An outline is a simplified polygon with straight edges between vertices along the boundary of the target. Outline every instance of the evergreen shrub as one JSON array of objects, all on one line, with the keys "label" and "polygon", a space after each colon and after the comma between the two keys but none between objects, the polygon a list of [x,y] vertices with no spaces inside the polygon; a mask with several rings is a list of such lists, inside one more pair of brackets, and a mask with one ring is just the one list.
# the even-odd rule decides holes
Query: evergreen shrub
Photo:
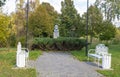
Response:
[{"label": "evergreen shrub", "polygon": [[52,38],[34,38],[33,43],[31,48],[32,50],[37,49],[43,50],[46,51],[46,50],[49,51],[47,50],[52,51],[50,50],[55,51],[64,51],[77,50],[81,50],[85,45],[85,39],[82,39],[70,37],[61,37],[56,39]]}]

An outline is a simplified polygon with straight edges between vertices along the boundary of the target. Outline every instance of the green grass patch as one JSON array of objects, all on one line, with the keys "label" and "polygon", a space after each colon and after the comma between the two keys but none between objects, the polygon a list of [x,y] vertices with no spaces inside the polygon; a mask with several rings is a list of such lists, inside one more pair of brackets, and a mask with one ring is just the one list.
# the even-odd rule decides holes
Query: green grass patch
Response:
[{"label": "green grass patch", "polygon": [[[1,49],[0,52],[0,77],[36,77],[36,70],[34,69],[13,69],[11,68],[15,68],[16,64],[16,49],[14,48],[12,49],[11,49],[8,51],[4,51],[4,49]],[[42,53],[39,51],[34,51],[30,52],[30,59],[34,60]]]},{"label": "green grass patch", "polygon": [[109,53],[113,54],[112,55],[112,69],[114,70],[107,71],[103,71],[99,70],[98,72],[99,72],[107,77],[120,77],[120,45],[110,45],[109,48]]},{"label": "green grass patch", "polygon": [[72,51],[71,54],[76,58],[81,61],[86,61],[87,59],[87,57],[85,55],[85,49],[80,50],[82,51]]},{"label": "green grass patch", "polygon": [[[112,55],[112,69],[114,70],[98,70],[98,72],[106,76],[107,77],[120,77],[120,45],[109,45],[108,49],[109,47],[109,53],[113,54]],[[87,59],[87,57],[85,55],[85,50],[84,49],[80,51],[73,51],[71,52],[74,57],[81,61],[86,61]],[[92,46],[92,48],[96,48],[94,47]]]},{"label": "green grass patch", "polygon": [[35,69],[12,69],[9,67],[4,66],[3,68],[3,65],[1,70],[0,68],[0,77],[36,77],[36,73]]},{"label": "green grass patch", "polygon": [[43,53],[39,50],[32,50],[34,51],[30,51],[29,57],[30,55],[29,59],[31,60],[35,60]]}]

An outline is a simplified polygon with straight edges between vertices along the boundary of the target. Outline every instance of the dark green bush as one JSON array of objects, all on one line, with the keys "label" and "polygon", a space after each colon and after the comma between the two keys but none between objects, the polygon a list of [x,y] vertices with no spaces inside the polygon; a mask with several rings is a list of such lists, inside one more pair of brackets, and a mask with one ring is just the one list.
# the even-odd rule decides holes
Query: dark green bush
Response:
[{"label": "dark green bush", "polygon": [[51,38],[34,38],[32,47],[31,48],[32,50],[36,49],[47,50],[53,50],[62,51],[77,50],[81,50],[85,45],[85,40],[83,39],[68,37],[63,37],[65,38],[62,37],[60,38],[55,39]]}]

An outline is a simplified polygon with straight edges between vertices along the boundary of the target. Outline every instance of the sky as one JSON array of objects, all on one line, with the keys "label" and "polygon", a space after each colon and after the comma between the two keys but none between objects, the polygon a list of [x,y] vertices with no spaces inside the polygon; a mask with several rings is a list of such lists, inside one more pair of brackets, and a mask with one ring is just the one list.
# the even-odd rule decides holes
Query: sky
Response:
[{"label": "sky", "polygon": [[[81,16],[85,11],[86,13],[87,4],[87,0],[73,0],[74,2],[75,8],[77,9],[78,13],[80,13]],[[3,12],[7,14],[10,14],[11,12],[15,12],[15,5],[16,7],[15,2],[17,0],[7,0],[6,5],[3,6]],[[51,4],[55,9],[58,13],[62,13],[60,12],[61,8],[61,1],[64,1],[62,0],[40,0],[40,3],[45,2],[47,2]],[[117,21],[112,22],[118,26],[120,26],[120,21],[119,21],[115,20]],[[89,0],[89,6],[93,4],[94,4],[95,0]],[[27,1],[28,0],[26,0],[26,1]],[[30,1],[31,0],[29,0],[29,1]]]},{"label": "sky", "polygon": [[[80,13],[81,16],[85,11],[86,13],[86,10],[87,0],[74,0],[74,4],[76,9],[77,9],[78,13]],[[15,5],[16,7],[15,2],[17,0],[7,0],[6,4],[3,8],[4,13],[10,14],[10,13],[15,11]],[[61,1],[64,1],[62,0],[40,0],[40,3],[45,2],[47,2],[51,4],[55,9],[58,13],[62,13],[60,12],[61,8]],[[96,0],[89,0],[89,6],[93,4],[95,1]]]}]

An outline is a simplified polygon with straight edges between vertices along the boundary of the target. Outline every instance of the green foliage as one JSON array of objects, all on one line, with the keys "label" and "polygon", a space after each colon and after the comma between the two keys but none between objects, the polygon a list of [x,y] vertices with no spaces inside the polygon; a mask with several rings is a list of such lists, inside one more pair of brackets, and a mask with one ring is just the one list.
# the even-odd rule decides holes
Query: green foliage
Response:
[{"label": "green foliage", "polygon": [[88,10],[89,16],[88,15],[89,19],[89,22],[88,20],[89,26],[88,24],[89,28],[89,33],[90,35],[95,37],[97,33],[98,35],[99,33],[99,29],[101,28],[103,17],[101,11],[100,13],[100,9],[99,9],[95,6],[90,6]]},{"label": "green foliage", "polygon": [[112,42],[114,43],[112,44],[120,44],[120,29],[118,28],[116,29],[116,33],[115,37]]},{"label": "green foliage", "polygon": [[20,41],[23,47],[25,47],[25,39],[26,41],[25,36],[21,36],[23,37],[19,37],[19,41]]},{"label": "green foliage", "polygon": [[48,13],[46,9],[46,8],[41,5],[39,5],[35,10],[35,11],[30,14],[29,23],[29,32],[35,37],[41,37],[39,36],[44,37],[48,37],[52,36],[54,24],[53,25],[53,21],[51,17]]},{"label": "green foliage", "polygon": [[61,36],[68,37],[80,36],[79,32],[80,33],[79,31],[81,30],[79,30],[81,25],[80,22],[80,18],[81,20],[79,13],[78,15],[77,11],[74,6],[73,1],[69,0],[65,0],[61,2],[62,9],[61,10],[62,14],[60,16],[60,22],[61,20],[60,25],[60,32]]},{"label": "green foliage", "polygon": [[[116,32],[116,28],[114,26],[111,22],[112,21],[103,20],[103,16],[99,8],[98,7],[94,5],[95,6],[91,6],[88,8],[88,12],[89,16],[87,17],[89,17],[88,22],[88,33],[91,37],[90,40],[92,44],[92,38],[95,37],[96,37],[103,41],[107,41],[110,40],[115,37]],[[86,21],[86,12],[83,16],[84,21]]]},{"label": "green foliage", "polygon": [[31,50],[29,54],[30,58],[28,59],[32,60],[35,60],[43,53],[39,50],[33,50],[32,52]]},{"label": "green foliage", "polygon": [[[101,12],[99,8],[98,8],[94,5],[92,5],[88,8],[88,35],[90,35],[90,41],[92,44],[93,37],[97,37],[100,33],[100,32],[102,29],[102,25],[103,17]],[[86,22],[87,18],[86,20],[87,14],[87,13],[84,13],[82,16],[83,20],[86,26]],[[85,30],[84,29],[84,31],[85,31]]]},{"label": "green foliage", "polygon": [[87,56],[85,55],[86,53],[85,54],[85,49],[80,50],[82,51],[72,51],[71,53],[73,56],[74,57],[81,61],[86,61],[87,60]]},{"label": "green foliage", "polygon": [[[16,35],[11,33],[10,37],[8,38],[9,42],[8,40],[10,47],[15,47],[17,43],[16,36]],[[22,43],[23,43],[23,42],[22,41]]]},{"label": "green foliage", "polygon": [[107,21],[104,21],[103,23],[101,32],[99,36],[100,40],[106,40],[106,41],[110,40],[115,37],[116,31],[116,29],[111,22]]},{"label": "green foliage", "polygon": [[5,15],[0,13],[0,48],[2,46],[6,46],[8,40],[7,40],[10,35],[10,30],[9,25],[10,21],[10,17],[9,17]]},{"label": "green foliage", "polygon": [[26,30],[25,25],[26,27],[26,9],[24,8],[26,8],[24,4],[25,1],[23,0],[17,0],[20,2],[17,2],[16,7],[16,12],[12,14],[12,22],[13,24],[11,25],[15,25],[14,30],[15,28],[14,32],[15,30],[15,34],[14,34],[16,38],[17,43],[19,40],[20,42],[22,38],[23,39],[25,36]]},{"label": "green foliage", "polygon": [[0,0],[0,7],[4,5],[6,0]]},{"label": "green foliage", "polygon": [[35,1],[31,1],[29,4],[29,7],[30,11],[34,11],[40,4],[40,0],[33,0]]},{"label": "green foliage", "polygon": [[46,9],[47,13],[51,16],[51,20],[54,22],[51,22],[55,25],[56,24],[58,24],[58,20],[56,19],[58,19],[58,15],[57,11],[55,11],[53,6],[52,6],[48,3],[43,2],[41,5]]},{"label": "green foliage", "polygon": [[65,37],[67,38],[63,37],[65,38],[59,38],[55,39],[51,38],[35,38],[33,42],[32,49],[36,49],[47,50],[52,50],[65,51],[74,50],[78,50],[82,49],[85,45],[85,40],[84,39],[74,38],[69,38]]},{"label": "green foliage", "polygon": [[119,21],[120,17],[120,13],[119,8],[120,10],[120,4],[119,6],[120,2],[119,0],[96,0],[95,5],[97,5],[97,7],[101,9],[101,10],[105,15],[105,19],[109,21],[115,20],[117,18]]}]

